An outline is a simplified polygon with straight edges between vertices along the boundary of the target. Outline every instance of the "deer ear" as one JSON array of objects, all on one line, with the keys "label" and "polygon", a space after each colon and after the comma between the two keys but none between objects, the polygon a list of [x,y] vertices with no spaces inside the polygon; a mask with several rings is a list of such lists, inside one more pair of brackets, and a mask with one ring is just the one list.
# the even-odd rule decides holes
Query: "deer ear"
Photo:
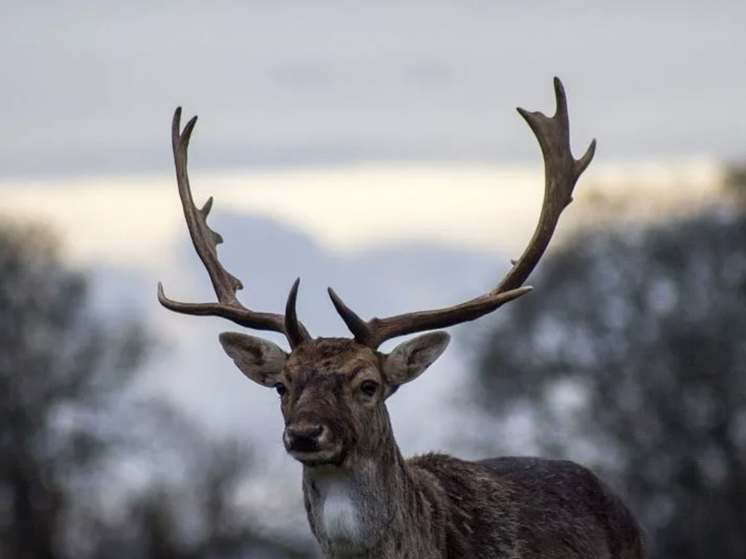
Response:
[{"label": "deer ear", "polygon": [[391,386],[390,394],[392,394],[399,385],[412,381],[427,369],[445,350],[450,340],[450,336],[445,332],[439,331],[422,335],[398,345],[391,353],[386,356],[383,367],[384,375]]},{"label": "deer ear", "polygon": [[219,335],[219,340],[224,350],[242,372],[251,380],[265,386],[272,387],[278,382],[287,357],[286,353],[277,345],[267,340],[242,334],[230,332],[226,332]]}]

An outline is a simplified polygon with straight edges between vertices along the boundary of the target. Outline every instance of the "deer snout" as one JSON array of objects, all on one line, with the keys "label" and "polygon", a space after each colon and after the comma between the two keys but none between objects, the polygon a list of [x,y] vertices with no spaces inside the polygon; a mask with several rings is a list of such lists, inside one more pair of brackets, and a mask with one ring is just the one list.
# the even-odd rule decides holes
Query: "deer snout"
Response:
[{"label": "deer snout", "polygon": [[327,428],[320,423],[303,421],[289,425],[285,428],[284,437],[285,445],[288,451],[311,452],[319,450],[320,442],[326,438],[326,434]]}]

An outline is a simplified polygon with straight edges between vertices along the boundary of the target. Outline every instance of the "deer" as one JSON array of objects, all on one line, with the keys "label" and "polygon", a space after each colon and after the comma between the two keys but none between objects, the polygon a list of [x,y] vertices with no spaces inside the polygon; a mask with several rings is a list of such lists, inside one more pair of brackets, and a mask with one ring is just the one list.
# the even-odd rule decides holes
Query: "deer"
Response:
[{"label": "deer", "polygon": [[[532,287],[523,285],[549,246],[561,213],[572,200],[574,186],[595,155],[595,139],[580,159],[574,159],[570,145],[567,100],[561,80],[554,78],[556,109],[554,116],[517,109],[534,134],[542,151],[545,173],[544,197],[536,229],[521,256],[491,291],[450,307],[363,320],[330,287],[327,294],[352,336],[347,338],[312,337],[297,316],[296,306],[300,277],[291,286],[283,314],[250,310],[236,298],[242,283],[221,265],[216,251],[223,238],[206,224],[213,200],[211,196],[200,210],[194,204],[187,171],[187,150],[198,117],[194,116],[181,130],[181,107],[176,109],[172,122],[172,144],[178,190],[191,241],[210,278],[217,302],[185,303],[168,298],[159,282],[158,298],[163,307],[181,314],[222,317],[246,329],[284,334],[290,351],[266,339],[229,331],[218,336],[222,349],[248,379],[277,391],[284,423],[282,439],[286,452],[302,465],[302,493],[309,526],[325,557],[335,559],[643,559],[644,534],[624,501],[587,468],[571,461],[526,457],[501,457],[468,462],[445,454],[431,453],[404,459],[395,438],[385,401],[403,385],[417,379],[445,350],[451,337],[441,329],[473,321],[528,293]],[[378,350],[383,342],[410,334],[421,334],[400,344],[387,354]]]}]

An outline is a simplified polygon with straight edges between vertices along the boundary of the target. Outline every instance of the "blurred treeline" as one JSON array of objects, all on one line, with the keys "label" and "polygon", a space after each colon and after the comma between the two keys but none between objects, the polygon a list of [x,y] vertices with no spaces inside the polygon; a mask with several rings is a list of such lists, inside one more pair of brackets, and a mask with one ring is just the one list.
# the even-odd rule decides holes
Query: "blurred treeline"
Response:
[{"label": "blurred treeline", "polygon": [[56,241],[41,228],[0,225],[0,558],[5,559],[158,559],[299,558],[312,556],[287,538],[272,537],[257,530],[246,520],[237,497],[251,469],[251,453],[235,441],[213,441],[164,404],[140,400],[133,396],[132,384],[154,344],[152,338],[135,317],[103,317],[92,308],[90,290],[85,276],[62,265]]},{"label": "blurred treeline", "polygon": [[[738,202],[690,217],[652,226],[620,226],[614,230],[585,231],[547,257],[531,282],[537,290],[501,310],[478,343],[478,398],[483,407],[499,418],[492,429],[494,445],[503,451],[529,445],[531,451],[548,456],[568,458],[590,465],[623,495],[647,531],[651,559],[744,559],[746,553],[746,213]],[[733,168],[727,186],[743,191],[745,170]]]},{"label": "blurred treeline", "polygon": [[[479,341],[477,400],[492,416],[484,430],[498,453],[530,445],[532,453],[573,459],[591,466],[622,493],[648,532],[652,559],[743,559],[746,551],[746,211],[736,203],[692,217],[650,227],[632,226],[585,232],[547,257],[531,282],[538,290],[501,310]],[[307,542],[263,532],[250,521],[241,492],[252,473],[251,450],[234,441],[209,438],[164,403],[137,399],[131,388],[156,341],[133,316],[103,317],[92,308],[86,276],[63,265],[54,239],[35,227],[0,226],[0,558],[5,559],[214,559],[315,557]],[[730,185],[739,189],[739,175],[732,175]],[[467,445],[486,438],[465,436]]]}]

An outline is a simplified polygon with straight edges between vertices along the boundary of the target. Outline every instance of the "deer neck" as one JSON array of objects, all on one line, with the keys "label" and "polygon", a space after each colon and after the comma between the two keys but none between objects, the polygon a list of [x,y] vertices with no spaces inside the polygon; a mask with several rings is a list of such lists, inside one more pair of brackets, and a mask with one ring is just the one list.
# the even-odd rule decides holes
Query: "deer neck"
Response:
[{"label": "deer neck", "polygon": [[[311,529],[328,559],[402,559],[421,557],[422,550],[434,549],[434,543],[422,540],[430,530],[418,528],[430,525],[426,518],[422,518],[423,511],[432,509],[417,502],[425,497],[417,490],[415,482],[391,434],[383,448],[379,447],[376,456],[350,456],[343,466],[328,466],[304,467],[303,482],[304,501]],[[436,557],[436,553],[429,553],[427,557]]]}]

